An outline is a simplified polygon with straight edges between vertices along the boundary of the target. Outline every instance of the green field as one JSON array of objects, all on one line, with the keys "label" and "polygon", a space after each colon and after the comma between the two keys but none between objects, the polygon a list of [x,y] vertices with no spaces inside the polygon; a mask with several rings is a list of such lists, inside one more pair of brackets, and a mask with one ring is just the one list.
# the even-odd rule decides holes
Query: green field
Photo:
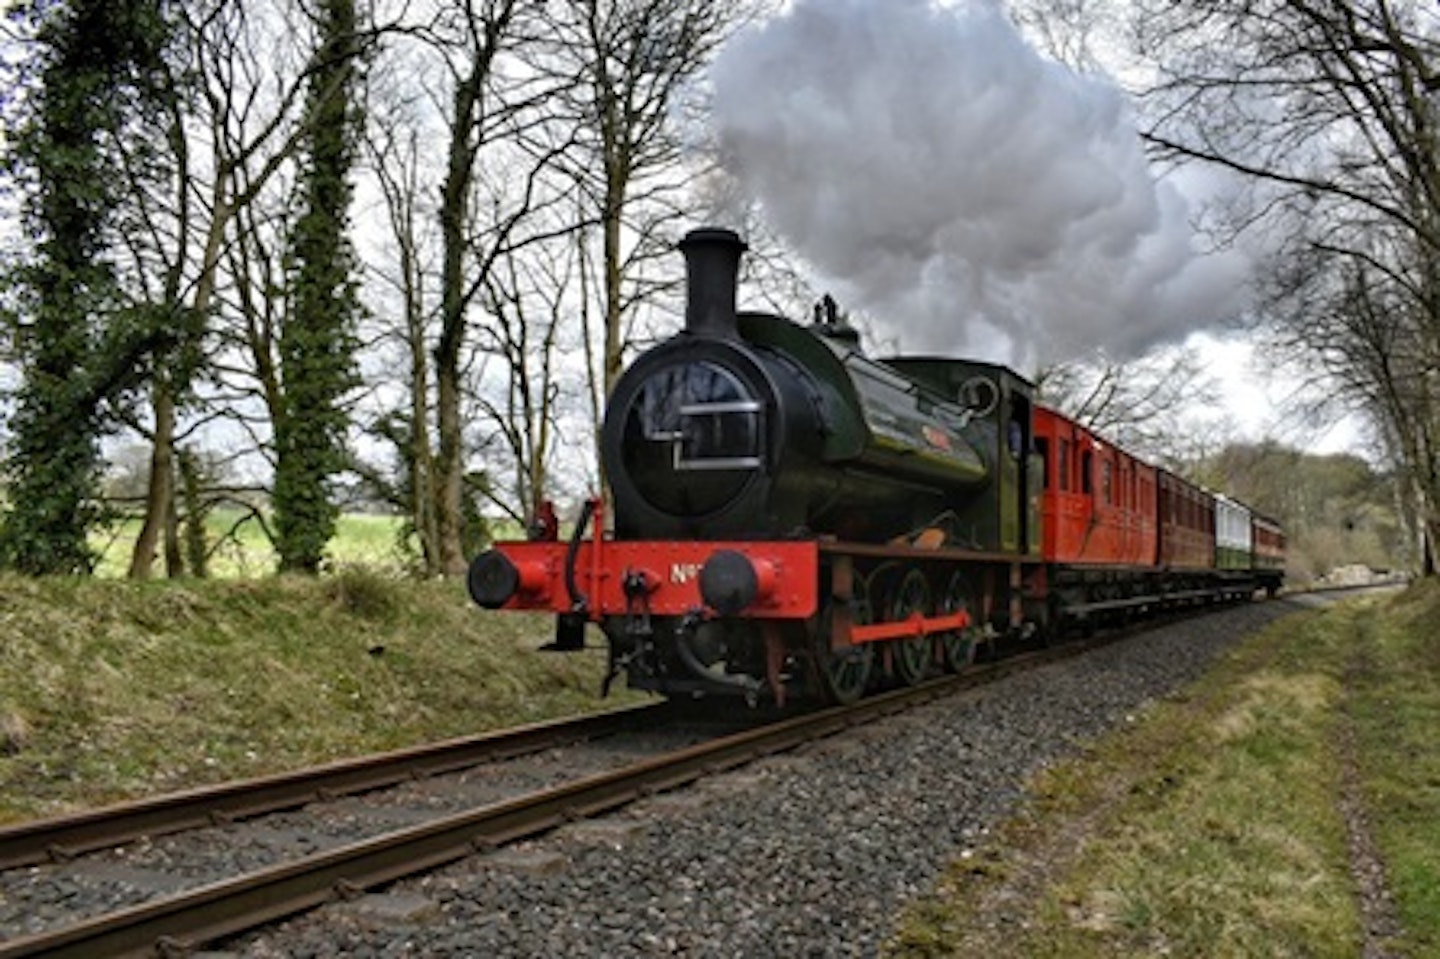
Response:
[{"label": "green field", "polygon": [[[278,558],[258,520],[252,515],[237,509],[216,509],[207,518],[207,538],[212,548],[208,575],[220,578],[243,578],[264,576],[275,572]],[[414,554],[402,550],[399,536],[404,521],[398,516],[349,513],[339,516],[336,535],[328,548],[329,561],[336,567],[362,566],[387,571],[404,571]],[[103,577],[124,576],[129,566],[134,541],[140,526],[139,520],[127,519],[117,522],[92,539],[93,546],[101,554],[96,574]],[[163,561],[156,561],[156,575],[163,575]]]}]

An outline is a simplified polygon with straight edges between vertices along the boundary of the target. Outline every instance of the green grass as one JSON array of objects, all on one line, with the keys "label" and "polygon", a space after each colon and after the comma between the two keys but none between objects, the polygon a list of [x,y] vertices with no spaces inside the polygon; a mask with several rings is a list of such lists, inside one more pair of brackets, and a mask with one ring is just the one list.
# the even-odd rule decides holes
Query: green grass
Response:
[{"label": "green grass", "polygon": [[[206,520],[207,538],[214,548],[210,561],[209,575],[219,578],[250,578],[268,575],[275,571],[278,558],[259,522],[253,515],[234,508],[211,511]],[[357,566],[397,571],[405,569],[410,557],[401,547],[400,535],[404,519],[395,516],[347,513],[338,517],[336,534],[327,551],[330,562],[336,567]],[[103,578],[125,576],[130,563],[133,544],[140,527],[139,519],[123,519],[94,537],[93,546],[101,554],[96,573]],[[157,575],[164,575],[162,558],[156,564]]]},{"label": "green grass", "polygon": [[1230,653],[1204,682],[1147,710],[1137,723],[1090,746],[1084,758],[1049,769],[1034,781],[1031,808],[1004,827],[994,842],[954,864],[937,891],[908,910],[888,951],[897,956],[981,955],[1054,956],[1355,956],[1361,951],[1362,922],[1340,809],[1345,769],[1342,727],[1353,723],[1360,788],[1405,928],[1402,954],[1433,955],[1440,949],[1440,699],[1440,652],[1432,624],[1440,621],[1440,587],[1430,583],[1396,601],[1370,601],[1287,618]]},{"label": "green grass", "polygon": [[550,638],[547,618],[484,613],[470,602],[460,581],[418,582],[350,569],[319,579],[279,577],[250,581],[29,580],[0,576],[0,783],[0,820],[14,820],[247,775],[595,709],[605,661],[602,649],[571,655],[537,654],[534,649]]},{"label": "green grass", "polygon": [[1431,582],[1412,590],[1392,605],[1385,617],[1355,617],[1365,654],[1359,658],[1355,712],[1358,744],[1376,837],[1385,856],[1402,923],[1409,932],[1412,955],[1440,955],[1440,583]]}]

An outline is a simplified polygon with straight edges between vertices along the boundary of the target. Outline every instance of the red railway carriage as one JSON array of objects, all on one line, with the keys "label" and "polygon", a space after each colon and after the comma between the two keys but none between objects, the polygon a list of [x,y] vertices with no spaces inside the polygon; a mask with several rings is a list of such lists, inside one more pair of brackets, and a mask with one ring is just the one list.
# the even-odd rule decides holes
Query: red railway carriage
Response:
[{"label": "red railway carriage", "polygon": [[1163,568],[1176,571],[1214,569],[1216,564],[1216,527],[1214,498],[1210,493],[1164,469],[1158,471],[1159,507],[1159,565]]},{"label": "red railway carriage", "polygon": [[1263,586],[1272,597],[1278,591],[1282,583],[1285,564],[1286,538],[1283,530],[1277,521],[1254,513],[1252,520],[1253,568]]},{"label": "red railway carriage", "polygon": [[1057,411],[1037,406],[1033,417],[1037,451],[1041,458],[1044,478],[1041,506],[1043,521],[1042,555],[1047,563],[1153,566],[1157,553],[1156,501],[1157,469],[1123,451]]}]

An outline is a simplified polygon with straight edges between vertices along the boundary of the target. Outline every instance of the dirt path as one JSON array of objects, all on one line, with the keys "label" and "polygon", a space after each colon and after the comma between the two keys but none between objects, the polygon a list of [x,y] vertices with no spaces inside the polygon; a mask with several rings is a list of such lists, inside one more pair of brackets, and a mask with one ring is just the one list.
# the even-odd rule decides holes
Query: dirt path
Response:
[{"label": "dirt path", "polygon": [[1362,959],[1390,959],[1400,954],[1393,946],[1404,933],[1387,884],[1385,865],[1371,829],[1369,813],[1362,786],[1354,724],[1353,705],[1356,681],[1371,668],[1363,645],[1357,644],[1344,679],[1344,696],[1338,731],[1338,749],[1342,766],[1338,808],[1345,822],[1351,873],[1356,883],[1363,928]]}]

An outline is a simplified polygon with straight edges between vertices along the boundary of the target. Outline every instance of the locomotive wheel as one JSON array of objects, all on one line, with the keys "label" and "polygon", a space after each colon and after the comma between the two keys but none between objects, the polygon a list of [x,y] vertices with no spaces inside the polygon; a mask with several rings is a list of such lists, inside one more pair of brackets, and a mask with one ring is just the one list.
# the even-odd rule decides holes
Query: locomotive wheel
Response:
[{"label": "locomotive wheel", "polygon": [[[918,612],[928,616],[931,603],[930,589],[923,573],[918,569],[910,569],[890,593],[885,608],[887,621],[903,621]],[[890,645],[894,672],[897,679],[906,685],[915,685],[925,677],[932,657],[932,642],[930,637],[922,635],[893,641]]]},{"label": "locomotive wheel", "polygon": [[[856,701],[864,694],[869,682],[874,660],[873,644],[866,643],[843,650],[832,650],[830,632],[835,600],[831,599],[822,608],[813,645],[814,666],[825,698],[838,705],[847,705]],[[853,601],[852,622],[858,626],[871,622],[871,608],[865,593],[863,581],[857,576],[856,597]]]},{"label": "locomotive wheel", "polygon": [[[973,663],[976,651],[974,638],[975,626],[952,630],[939,634],[938,639],[942,661],[946,670],[956,674]],[[956,572],[951,576],[940,602],[940,614],[950,614],[963,610],[973,613],[975,607],[971,599],[972,595],[969,584],[962,573]]]}]

